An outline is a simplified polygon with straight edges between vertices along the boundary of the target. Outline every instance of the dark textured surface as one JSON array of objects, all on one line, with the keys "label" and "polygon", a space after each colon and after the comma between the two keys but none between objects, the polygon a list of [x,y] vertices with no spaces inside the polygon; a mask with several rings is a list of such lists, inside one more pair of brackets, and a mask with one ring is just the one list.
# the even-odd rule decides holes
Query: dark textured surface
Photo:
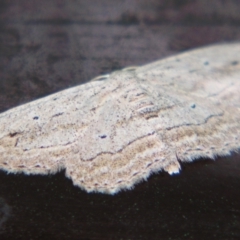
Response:
[{"label": "dark textured surface", "polygon": [[[133,0],[123,1],[111,0],[93,1],[51,0],[0,1],[0,112],[12,107],[62,89],[85,82],[98,75],[130,65],[144,64],[180,51],[211,43],[240,40],[240,2],[232,0],[193,1],[185,0]],[[199,161],[195,163],[184,165],[181,174],[173,177],[163,173],[152,176],[148,181],[137,185],[134,190],[123,192],[115,196],[109,196],[98,194],[88,194],[73,186],[70,180],[66,179],[63,172],[53,176],[37,176],[9,175],[0,171],[0,239],[240,239],[240,158],[238,153],[230,157],[217,159],[217,161]]]}]

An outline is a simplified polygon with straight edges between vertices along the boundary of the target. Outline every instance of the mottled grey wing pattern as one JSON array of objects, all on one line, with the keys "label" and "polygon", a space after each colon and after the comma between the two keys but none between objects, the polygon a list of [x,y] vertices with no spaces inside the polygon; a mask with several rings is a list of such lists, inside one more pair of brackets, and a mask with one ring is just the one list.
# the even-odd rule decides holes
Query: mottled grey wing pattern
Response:
[{"label": "mottled grey wing pattern", "polygon": [[146,178],[153,172],[164,170],[171,174],[179,172],[180,168],[179,161],[192,161],[200,157],[206,157],[213,158],[217,155],[226,155],[233,151],[237,151],[240,147],[240,43],[210,46],[191,51],[162,60],[140,67],[114,72],[103,81],[93,81],[86,84],[71,88],[10,110],[0,115],[0,168],[10,172],[23,172],[27,174],[45,174],[57,172],[62,169],[66,169],[66,175],[73,180],[73,183],[89,192],[117,193],[120,189],[130,189],[138,182]]},{"label": "mottled grey wing pattern", "polygon": [[[173,147],[179,160],[184,161],[191,161],[200,157],[206,157],[213,158],[217,155],[226,155],[235,150],[239,149],[240,145],[239,139],[240,137],[240,44],[230,44],[228,45],[218,45],[200,49],[175,56],[167,59],[143,66],[136,70],[138,78],[142,80],[142,86],[151,93],[154,104],[158,106],[156,113],[149,121],[159,135],[164,137],[164,142]],[[167,105],[164,101],[168,101]]]}]

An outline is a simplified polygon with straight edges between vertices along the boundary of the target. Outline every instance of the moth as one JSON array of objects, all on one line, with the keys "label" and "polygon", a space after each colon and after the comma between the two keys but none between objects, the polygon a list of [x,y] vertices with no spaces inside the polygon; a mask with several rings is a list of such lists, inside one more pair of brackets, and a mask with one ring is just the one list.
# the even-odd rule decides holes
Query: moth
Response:
[{"label": "moth", "polygon": [[186,52],[139,67],[131,67],[99,77],[85,84],[70,88],[9,110],[0,114],[0,168],[8,173],[43,174],[52,174],[65,169],[66,176],[73,180],[73,184],[89,192],[98,192],[110,194],[114,194],[123,189],[132,189],[135,184],[147,178],[153,173],[163,170],[171,174],[177,173],[181,170],[180,162],[191,162],[202,157],[213,159],[217,156],[224,156],[240,149],[240,43],[230,43],[209,46]]}]

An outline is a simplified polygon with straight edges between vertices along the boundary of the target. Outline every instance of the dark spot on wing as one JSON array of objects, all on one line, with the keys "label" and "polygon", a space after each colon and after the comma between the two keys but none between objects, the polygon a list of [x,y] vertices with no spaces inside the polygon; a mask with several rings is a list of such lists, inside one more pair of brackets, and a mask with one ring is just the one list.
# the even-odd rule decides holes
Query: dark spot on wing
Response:
[{"label": "dark spot on wing", "polygon": [[232,64],[234,66],[239,64],[239,62],[238,61],[235,61],[231,62],[231,66]]},{"label": "dark spot on wing", "polygon": [[191,106],[191,108],[194,108],[192,109],[196,108],[196,104],[194,102]]},{"label": "dark spot on wing", "polygon": [[108,136],[104,134],[99,136],[102,140],[103,139],[107,137]]}]

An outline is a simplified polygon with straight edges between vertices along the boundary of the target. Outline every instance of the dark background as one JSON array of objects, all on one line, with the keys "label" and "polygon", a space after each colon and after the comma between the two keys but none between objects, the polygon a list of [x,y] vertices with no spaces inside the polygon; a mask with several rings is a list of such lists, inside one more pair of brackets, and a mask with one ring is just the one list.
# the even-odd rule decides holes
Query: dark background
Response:
[{"label": "dark background", "polygon": [[[86,82],[95,76],[131,65],[144,64],[188,49],[213,43],[236,41],[240,40],[240,1],[232,0],[102,0],[0,0],[0,112],[60,90]],[[147,182],[140,183],[131,191],[124,191],[114,196],[98,194],[89,194],[72,185],[71,181],[64,177],[64,172],[51,176],[30,176],[7,174],[0,170],[0,239],[136,239],[240,239],[240,154],[234,154],[230,157],[219,158],[215,161],[204,160],[189,164],[183,164],[183,169],[180,175],[172,176],[162,173],[151,176]]]}]

